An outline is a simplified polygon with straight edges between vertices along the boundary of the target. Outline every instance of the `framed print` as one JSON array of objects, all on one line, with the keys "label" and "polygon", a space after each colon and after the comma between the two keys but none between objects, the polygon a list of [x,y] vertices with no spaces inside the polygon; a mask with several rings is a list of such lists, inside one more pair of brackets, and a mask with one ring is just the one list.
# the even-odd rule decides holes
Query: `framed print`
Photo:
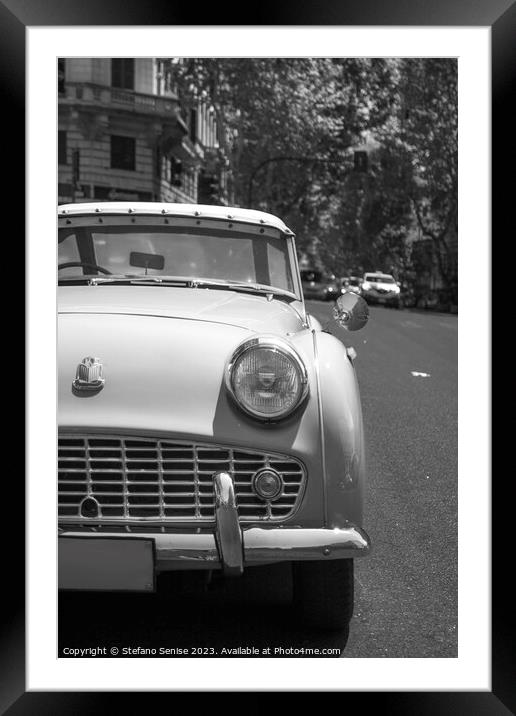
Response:
[{"label": "framed print", "polygon": [[[4,713],[86,713],[126,691],[347,691],[360,698],[378,699],[393,713],[507,713],[516,706],[511,688],[511,641],[505,624],[504,555],[492,550],[493,596],[490,591],[491,538],[504,545],[510,535],[502,514],[506,500],[497,482],[490,486],[490,399],[489,392],[491,295],[489,130],[493,132],[494,157],[505,155],[513,136],[505,106],[514,75],[514,5],[478,3],[472,8],[434,4],[432,8],[352,3],[342,8],[334,2],[259,10],[254,25],[220,24],[211,9],[200,24],[191,24],[189,12],[172,11],[165,4],[111,3],[82,7],[77,3],[47,3],[44,10],[35,3],[2,0],[0,29],[8,159],[4,166],[16,176],[10,198],[19,204],[17,217],[26,217],[27,376],[26,591],[24,596],[24,551],[19,518],[10,521],[6,571],[9,575],[0,656],[3,684],[0,705]],[[457,63],[459,134],[458,225],[460,314],[436,312],[436,330],[453,335],[458,321],[458,379],[452,382],[441,354],[443,377],[423,365],[432,347],[416,311],[433,308],[427,303],[395,312],[381,306],[370,309],[397,321],[398,313],[423,347],[416,364],[407,367],[413,397],[410,409],[393,392],[391,420],[399,422],[407,444],[388,445],[378,420],[375,438],[395,465],[402,465],[405,453],[414,459],[414,481],[422,465],[459,444],[458,492],[428,469],[420,475],[426,487],[417,486],[417,514],[410,500],[388,513],[393,498],[385,485],[382,493],[384,532],[369,524],[381,551],[391,532],[406,535],[399,566],[375,580],[371,568],[359,590],[347,653],[337,637],[320,638],[311,632],[285,626],[288,603],[269,598],[268,585],[252,585],[254,603],[227,592],[209,602],[171,598],[171,606],[197,622],[192,643],[187,622],[172,639],[157,639],[166,622],[160,620],[149,636],[144,617],[148,595],[140,594],[127,609],[94,593],[57,599],[57,566],[55,485],[56,397],[55,253],[46,251],[50,235],[55,236],[55,206],[92,201],[187,201],[147,195],[130,174],[141,165],[144,144],[133,143],[126,125],[104,111],[95,132],[106,135],[106,156],[97,159],[127,181],[105,187],[100,172],[87,175],[83,145],[73,141],[81,120],[73,103],[66,105],[66,122],[59,124],[56,76],[61,58],[85,61],[74,79],[103,102],[98,76],[79,75],[91,58],[107,62],[121,97],[144,72],[137,61],[150,57],[173,58],[438,58]],[[264,155],[252,167],[234,205],[259,209],[265,181],[277,182],[279,163]],[[126,544],[128,560],[142,560],[128,588],[153,584],[154,541],[136,533]],[[163,165],[172,197],[191,186],[185,155]],[[436,411],[427,417],[430,435],[414,435],[408,427],[418,403]],[[508,184],[495,178],[492,209],[496,217],[509,207]],[[159,261],[149,264],[151,254],[138,246],[129,265],[159,272]],[[136,622],[125,640],[104,635],[109,621],[118,626],[128,618]],[[458,439],[450,427],[447,398],[458,391]],[[22,504],[23,482],[9,478],[9,504]],[[453,549],[458,493],[459,565],[445,551]],[[364,268],[364,279],[392,273],[376,265]],[[360,173],[361,146],[356,145],[352,169]],[[184,133],[190,133],[196,106],[192,105]],[[85,570],[74,570],[72,582],[81,585]],[[478,276],[472,303],[468,277]],[[366,351],[368,334],[354,344]],[[489,90],[493,93],[492,125],[489,110]],[[90,382],[97,363],[86,366]],[[87,102],[86,94],[74,94],[76,102]],[[26,203],[21,202],[21,186],[27,186]],[[314,646],[327,648],[325,654],[309,651]],[[81,497],[79,511],[91,506]],[[412,476],[404,463],[399,474]],[[410,481],[399,494],[415,489]],[[421,135],[431,132],[427,118]],[[400,579],[397,591],[387,582]],[[322,91],[313,103],[326,100]],[[288,120],[298,120],[292,108]]]}]

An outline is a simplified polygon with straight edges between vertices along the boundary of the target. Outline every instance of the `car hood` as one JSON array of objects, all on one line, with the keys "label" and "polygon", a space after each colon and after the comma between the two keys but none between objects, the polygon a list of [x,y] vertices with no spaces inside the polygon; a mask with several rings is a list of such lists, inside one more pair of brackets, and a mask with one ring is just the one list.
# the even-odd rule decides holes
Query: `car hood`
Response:
[{"label": "car hood", "polygon": [[[257,332],[282,334],[296,349],[307,368],[310,385],[315,386],[313,370],[313,341],[310,329],[296,330],[302,324],[299,316],[286,303],[255,296],[215,290],[144,287],[96,286],[66,288],[61,294],[58,330],[58,387],[59,421],[61,428],[79,431],[119,431],[137,434],[188,436],[218,441],[222,444],[249,444],[281,452],[287,448],[302,451],[314,448],[308,436],[314,434],[313,423],[317,421],[316,401],[307,405],[300,422],[283,426],[272,432],[255,426],[232,402],[224,385],[225,366],[237,346]],[[102,366],[105,383],[100,391],[77,393],[72,384],[79,364],[87,357],[96,357]],[[284,334],[290,328],[294,331],[290,336]]]},{"label": "car hood", "polygon": [[[283,334],[296,332],[303,328],[303,320],[293,304],[289,304],[282,300],[269,301],[265,295],[245,294],[228,290],[153,286],[74,286],[60,287],[58,296],[59,314],[116,314],[150,316],[181,319],[231,325],[247,329],[251,331]],[[301,304],[295,301],[295,306],[301,311]]]}]

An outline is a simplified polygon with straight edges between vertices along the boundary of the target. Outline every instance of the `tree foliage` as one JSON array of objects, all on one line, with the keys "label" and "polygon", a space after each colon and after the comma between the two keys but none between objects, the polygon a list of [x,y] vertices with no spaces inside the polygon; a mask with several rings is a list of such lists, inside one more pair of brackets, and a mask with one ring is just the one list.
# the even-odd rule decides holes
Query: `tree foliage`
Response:
[{"label": "tree foliage", "polygon": [[[186,108],[203,99],[216,114],[221,129],[220,141],[230,165],[230,202],[279,214],[295,230],[301,251],[316,253],[318,260],[337,273],[380,267],[409,275],[411,268],[411,238],[418,234],[430,242],[445,284],[453,288],[456,272],[453,258],[457,227],[457,66],[452,59],[302,58],[178,58],[165,60],[170,85]],[[353,171],[353,150],[363,147],[369,152],[368,172]]]},{"label": "tree foliage", "polygon": [[400,157],[410,161],[413,171],[410,198],[417,223],[423,237],[431,241],[441,275],[449,291],[456,292],[457,205],[458,164],[457,141],[457,71],[456,60],[434,58],[426,60],[418,59],[405,63],[401,79],[402,95],[405,99],[402,116],[394,134],[400,150]]}]

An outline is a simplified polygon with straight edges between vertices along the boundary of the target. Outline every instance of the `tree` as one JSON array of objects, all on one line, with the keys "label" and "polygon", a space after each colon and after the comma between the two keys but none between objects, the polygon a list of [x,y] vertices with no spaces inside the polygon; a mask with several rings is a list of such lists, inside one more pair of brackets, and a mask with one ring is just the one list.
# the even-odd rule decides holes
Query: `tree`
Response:
[{"label": "tree", "polygon": [[324,80],[332,66],[326,60],[267,58],[238,59],[186,58],[168,61],[167,71],[183,105],[187,106],[203,98],[213,107],[222,131],[220,137],[230,161],[236,203],[245,204],[250,177],[255,169],[266,160],[279,156],[295,158],[265,165],[258,179],[254,200],[257,207],[278,211],[284,215],[299,199],[309,182],[309,172],[300,171],[299,160],[316,155],[320,135],[327,132],[329,121],[319,112],[317,99],[324,100]]},{"label": "tree", "polygon": [[[450,292],[456,291],[457,182],[457,66],[453,59],[303,58],[264,58],[173,58],[164,61],[167,77],[184,108],[204,101],[216,113],[219,129],[219,140],[229,161],[232,202],[279,214],[296,233],[299,251],[313,250],[316,245],[319,260],[336,273],[380,267],[403,274],[412,271],[410,241],[416,223],[423,238],[429,242],[442,279]],[[367,173],[353,172],[353,151],[365,144],[370,157]]]},{"label": "tree", "polygon": [[[368,85],[368,92],[388,88],[390,103],[385,98],[376,105],[376,121],[368,126],[368,134],[374,137],[374,145],[369,151],[369,169],[366,175],[349,176],[333,223],[340,228],[339,245],[353,267],[383,268],[403,278],[416,274],[431,276],[435,264],[451,302],[456,302],[457,276],[457,76],[455,60],[443,59],[392,60],[384,69],[390,73],[378,86],[373,72]],[[425,251],[412,250],[414,235],[419,235],[425,243]]]},{"label": "tree", "polygon": [[365,128],[383,122],[390,109],[388,61],[360,59],[308,58],[184,58],[165,61],[168,78],[184,107],[204,98],[213,108],[218,119],[225,152],[230,161],[235,204],[247,205],[250,197],[254,207],[280,214],[298,235],[301,246],[319,233],[323,238],[336,208],[335,198],[341,196],[352,162],[351,149]]},{"label": "tree", "polygon": [[400,63],[400,104],[395,122],[387,127],[399,151],[401,160],[412,167],[412,179],[410,187],[410,198],[415,217],[423,238],[431,241],[434,256],[442,280],[451,300],[456,303],[457,291],[457,238],[458,226],[457,203],[458,150],[457,145],[457,60],[439,58],[406,60]]}]

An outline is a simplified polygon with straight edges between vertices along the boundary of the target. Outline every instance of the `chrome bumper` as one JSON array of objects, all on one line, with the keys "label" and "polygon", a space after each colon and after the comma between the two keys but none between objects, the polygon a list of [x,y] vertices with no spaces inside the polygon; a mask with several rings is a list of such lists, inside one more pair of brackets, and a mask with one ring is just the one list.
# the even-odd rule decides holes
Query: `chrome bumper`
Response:
[{"label": "chrome bumper", "polygon": [[[214,475],[216,520],[213,532],[173,532],[165,533],[145,532],[111,533],[111,537],[153,539],[155,547],[155,564],[156,572],[176,570],[205,569],[222,569],[226,575],[240,575],[246,566],[304,560],[330,560],[365,556],[370,550],[370,539],[363,530],[351,524],[341,528],[263,527],[241,527],[239,523],[232,480],[228,473],[218,473]],[[78,531],[63,531],[59,534],[64,537],[80,537],[86,539],[106,538],[106,532],[87,532]]]}]

